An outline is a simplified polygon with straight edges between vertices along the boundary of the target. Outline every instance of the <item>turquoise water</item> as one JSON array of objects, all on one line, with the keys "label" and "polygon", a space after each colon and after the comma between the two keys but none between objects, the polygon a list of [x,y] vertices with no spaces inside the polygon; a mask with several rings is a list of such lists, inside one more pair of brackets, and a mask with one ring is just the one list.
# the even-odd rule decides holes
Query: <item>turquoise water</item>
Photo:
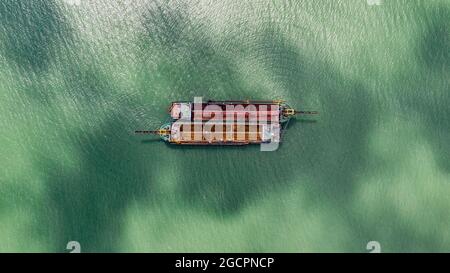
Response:
[{"label": "turquoise water", "polygon": [[[66,252],[67,241],[80,241],[82,251],[133,252],[137,251],[164,252],[248,252],[366,252],[367,241],[379,241],[383,252],[450,251],[450,148],[449,37],[450,1],[407,1],[383,0],[380,5],[370,5],[365,0],[311,1],[91,1],[86,0],[24,1],[2,0],[0,4],[0,151],[0,252]],[[192,100],[195,95],[210,99],[285,99],[294,108],[320,111],[320,116],[312,120],[299,118],[291,123],[284,142],[276,152],[261,153],[258,147],[175,147],[132,134],[135,129],[155,129],[166,119],[168,106],[172,100]]]}]

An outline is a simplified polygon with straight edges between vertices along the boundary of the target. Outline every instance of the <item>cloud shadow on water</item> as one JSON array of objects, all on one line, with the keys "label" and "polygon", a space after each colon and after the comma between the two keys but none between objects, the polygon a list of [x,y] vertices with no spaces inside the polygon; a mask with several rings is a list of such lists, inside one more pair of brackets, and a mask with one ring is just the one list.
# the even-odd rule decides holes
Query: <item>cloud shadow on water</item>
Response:
[{"label": "cloud shadow on water", "polygon": [[[326,201],[334,204],[347,202],[353,195],[356,174],[366,169],[367,137],[371,127],[371,113],[373,106],[361,84],[348,80],[332,67],[318,60],[311,59],[302,55],[300,50],[291,45],[282,35],[268,29],[261,37],[260,42],[265,51],[258,51],[258,58],[264,61],[274,81],[279,81],[294,101],[289,101],[293,105],[301,105],[297,102],[312,93],[319,97],[320,105],[316,105],[321,114],[316,118],[320,122],[299,121],[288,130],[285,141],[276,152],[260,152],[259,146],[243,147],[224,147],[202,148],[174,147],[172,151],[176,154],[183,175],[180,184],[182,197],[185,203],[201,210],[209,211],[214,217],[230,217],[237,214],[250,203],[261,201],[269,194],[280,191],[285,191],[298,184],[303,184],[308,193],[308,200],[304,200],[304,204],[314,206],[319,196]],[[314,177],[314,184],[306,185],[307,181],[298,181],[299,177]],[[219,79],[215,79],[218,85],[228,85]],[[223,68],[223,63],[216,62],[217,69]],[[182,87],[190,90],[191,86],[187,83]],[[200,63],[203,55],[198,55]],[[294,162],[286,158],[295,158]],[[248,90],[245,94],[253,94]]]},{"label": "cloud shadow on water", "polygon": [[152,183],[157,161],[150,151],[143,153],[141,144],[129,129],[138,126],[137,122],[129,118],[129,110],[133,99],[115,103],[115,108],[110,107],[99,112],[98,105],[106,105],[107,97],[117,93],[117,88],[110,79],[99,70],[84,70],[79,67],[75,77],[66,78],[67,93],[80,108],[80,115],[85,123],[76,131],[68,132],[64,141],[70,151],[74,151],[73,157],[77,163],[66,166],[56,159],[38,158],[36,164],[46,171],[46,199],[48,203],[42,209],[41,221],[38,229],[41,235],[52,242],[52,251],[64,253],[67,242],[74,240],[80,242],[83,252],[112,252],[119,251],[119,242],[125,223],[126,210],[131,203],[141,200],[147,203],[152,203]]},{"label": "cloud shadow on water", "polygon": [[69,45],[73,38],[71,30],[59,7],[53,0],[45,1],[41,0],[31,1],[23,1],[5,0],[0,2],[0,23],[4,32],[0,33],[0,37],[4,37],[4,44],[6,56],[14,61],[26,71],[30,71],[30,69],[35,72],[45,71],[56,54],[56,50],[64,44]]},{"label": "cloud shadow on water", "polygon": [[[293,121],[285,137],[285,141],[276,152],[260,152],[259,146],[235,147],[161,147],[169,150],[179,173],[176,192],[179,196],[178,202],[218,218],[230,218],[237,215],[250,204],[263,201],[267,195],[278,192],[286,192],[298,185],[304,192],[301,202],[306,208],[326,206],[337,211],[349,209],[357,188],[358,175],[371,170],[368,161],[368,138],[374,123],[374,110],[377,105],[363,84],[347,78],[334,67],[323,60],[305,54],[278,31],[269,27],[260,33],[255,48],[242,48],[254,53],[273,82],[278,83],[290,98],[293,106],[300,105],[304,98],[316,98],[317,122]],[[70,141],[77,150],[80,165],[72,169],[50,160],[38,163],[49,172],[46,186],[51,210],[43,212],[41,229],[46,236],[55,238],[54,251],[63,251],[69,240],[78,240],[85,251],[116,251],[119,247],[117,240],[123,231],[125,210],[134,200],[152,200],[152,182],[159,174],[155,154],[156,147],[140,142],[130,142],[131,134],[123,128],[129,128],[128,119],[124,118],[128,105],[119,105],[95,130],[74,133]],[[172,8],[156,1],[144,14],[146,32],[142,41],[142,89],[150,86],[170,100],[191,99],[193,95],[202,95],[209,98],[226,99],[237,92],[246,99],[256,94],[241,77],[233,59],[204,32],[205,27],[191,21],[181,9]],[[96,77],[89,77],[95,70],[80,73],[86,77],[66,79],[73,92],[80,88],[80,98],[99,99],[100,94],[106,94],[115,86],[109,86]],[[357,238],[369,238],[373,231],[366,223],[358,223],[357,218],[347,212],[342,214]],[[413,230],[407,225],[392,232],[407,238],[415,238]],[[47,65],[44,58],[32,65],[40,69]],[[434,41],[424,37],[425,46],[435,47]],[[142,146],[153,148],[151,154],[143,155]],[[45,49],[37,49],[37,55],[51,56]],[[24,64],[32,63],[26,56],[16,60]],[[427,63],[445,62],[438,58],[432,58]],[[394,213],[385,219],[391,220],[395,217]],[[438,242],[430,241],[430,248]]]},{"label": "cloud shadow on water", "polygon": [[426,134],[429,140],[434,149],[434,154],[439,165],[446,173],[450,173],[450,133],[450,94],[449,90],[450,82],[450,20],[450,9],[443,5],[437,7],[430,12],[427,17],[432,19],[428,23],[421,39],[417,42],[419,45],[417,55],[417,59],[420,64],[421,70],[417,78],[408,82],[408,93],[414,92],[415,96],[408,97],[408,100],[404,100],[407,106],[413,111],[418,111],[422,117],[422,123],[426,130]]}]

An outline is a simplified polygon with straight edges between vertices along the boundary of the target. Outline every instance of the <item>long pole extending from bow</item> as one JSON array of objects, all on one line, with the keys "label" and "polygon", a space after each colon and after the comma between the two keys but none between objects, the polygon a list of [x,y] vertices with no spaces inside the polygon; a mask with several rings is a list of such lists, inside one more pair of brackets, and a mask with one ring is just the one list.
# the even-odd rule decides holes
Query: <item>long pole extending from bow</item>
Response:
[{"label": "long pole extending from bow", "polygon": [[152,134],[161,135],[170,134],[170,130],[137,130],[136,129],[135,134]]}]

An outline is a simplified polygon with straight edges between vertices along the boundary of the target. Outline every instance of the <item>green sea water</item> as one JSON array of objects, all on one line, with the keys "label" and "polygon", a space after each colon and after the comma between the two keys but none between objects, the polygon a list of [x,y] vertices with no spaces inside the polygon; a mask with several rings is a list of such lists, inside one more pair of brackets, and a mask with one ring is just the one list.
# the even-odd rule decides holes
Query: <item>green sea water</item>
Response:
[{"label": "green sea water", "polygon": [[[205,1],[1,0],[0,10],[0,252],[65,252],[68,241],[79,241],[83,252],[365,252],[368,241],[379,241],[382,252],[450,251],[450,0],[380,0],[378,5],[366,0],[277,1]],[[195,96],[211,99],[285,99],[294,108],[320,111],[320,115],[312,119],[299,118],[291,122],[283,143],[276,152],[260,152],[258,146],[240,147],[176,147],[133,134],[134,129],[154,129],[164,122],[170,102],[176,100],[192,100]]]}]

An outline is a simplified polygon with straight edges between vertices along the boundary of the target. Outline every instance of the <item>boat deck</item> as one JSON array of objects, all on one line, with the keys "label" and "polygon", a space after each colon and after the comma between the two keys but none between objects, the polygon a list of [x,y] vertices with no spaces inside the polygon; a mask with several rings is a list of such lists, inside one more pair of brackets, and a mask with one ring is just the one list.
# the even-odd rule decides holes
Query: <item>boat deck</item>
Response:
[{"label": "boat deck", "polygon": [[173,143],[182,144],[224,144],[228,143],[232,144],[235,143],[239,144],[260,143],[267,142],[275,138],[279,138],[279,132],[277,133],[273,128],[277,126],[261,125],[249,125],[245,124],[225,125],[213,125],[208,128],[202,126],[209,126],[204,123],[197,125],[192,124],[172,125],[169,142]]}]

